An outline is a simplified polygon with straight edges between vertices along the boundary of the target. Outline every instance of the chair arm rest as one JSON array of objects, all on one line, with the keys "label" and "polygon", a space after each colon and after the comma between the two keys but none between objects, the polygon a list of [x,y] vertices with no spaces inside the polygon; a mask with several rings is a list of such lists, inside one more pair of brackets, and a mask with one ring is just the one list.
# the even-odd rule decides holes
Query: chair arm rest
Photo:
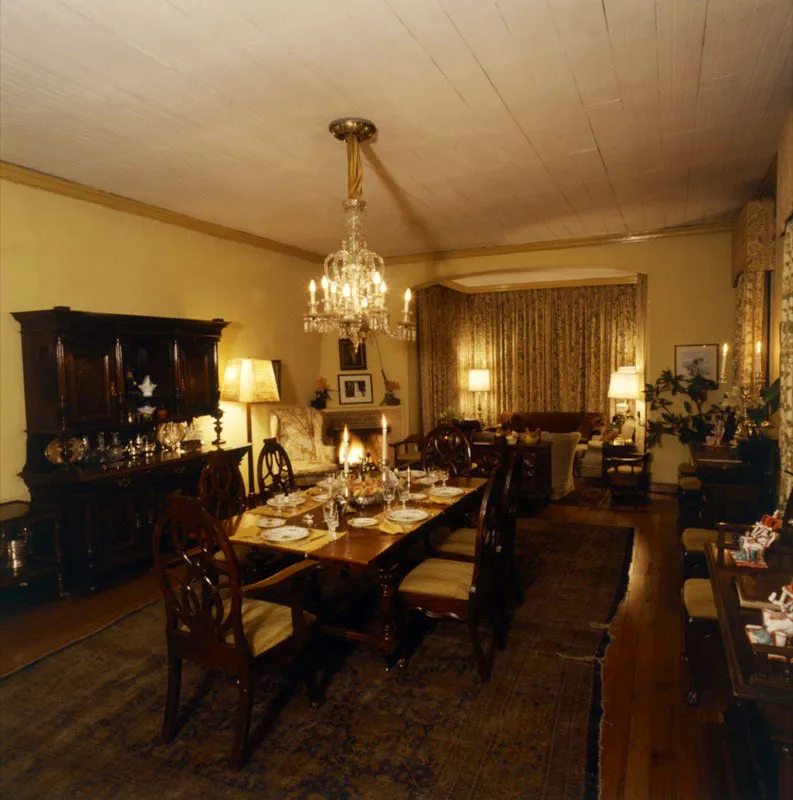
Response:
[{"label": "chair arm rest", "polygon": [[319,565],[316,561],[307,559],[285,568],[274,575],[267,578],[242,587],[242,593],[246,595],[274,587],[282,584],[299,576],[303,576],[318,569]]},{"label": "chair arm rest", "polygon": [[716,526],[717,530],[724,532],[742,534],[753,527],[753,523],[735,523],[719,522]]}]

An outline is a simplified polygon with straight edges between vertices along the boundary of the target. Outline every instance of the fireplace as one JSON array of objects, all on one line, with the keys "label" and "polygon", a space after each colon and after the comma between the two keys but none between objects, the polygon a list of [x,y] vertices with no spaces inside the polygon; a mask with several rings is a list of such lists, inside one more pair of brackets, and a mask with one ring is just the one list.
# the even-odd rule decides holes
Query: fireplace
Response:
[{"label": "fireplace", "polygon": [[[382,415],[386,414],[387,428],[387,438],[392,441],[396,441],[394,427],[401,427],[401,409],[396,420],[392,409],[340,410],[323,410],[326,436],[332,440],[336,451],[337,462],[341,464],[343,431],[346,424],[349,432],[350,451],[349,464],[354,465],[360,463],[368,456],[372,462],[379,463],[381,459],[382,437]],[[393,458],[389,448],[387,457]],[[398,426],[393,425],[398,422]]]}]

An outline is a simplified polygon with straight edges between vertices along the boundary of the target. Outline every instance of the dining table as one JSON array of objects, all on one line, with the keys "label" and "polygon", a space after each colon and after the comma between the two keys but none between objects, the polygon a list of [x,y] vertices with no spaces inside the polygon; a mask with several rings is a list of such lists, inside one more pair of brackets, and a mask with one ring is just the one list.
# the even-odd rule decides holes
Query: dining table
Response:
[{"label": "dining table", "polygon": [[[285,507],[272,503],[254,508],[223,523],[231,542],[262,550],[289,553],[317,561],[322,569],[367,576],[376,586],[378,625],[375,631],[341,625],[320,619],[318,625],[323,633],[366,644],[383,654],[388,665],[392,664],[398,648],[397,596],[399,583],[418,545],[428,542],[432,530],[459,521],[478,507],[487,479],[472,477],[450,477],[443,488],[426,484],[421,478],[413,480],[407,508],[419,511],[422,518],[409,523],[394,520],[383,502],[379,501],[363,506],[350,501],[340,516],[337,530],[332,534],[323,520],[322,504],[327,497],[325,488],[317,486],[302,493],[300,505]],[[284,526],[299,526],[307,531],[297,540],[281,542],[268,538],[268,533],[281,528],[263,528],[267,519],[284,519]],[[359,527],[355,520],[367,519],[367,527]],[[393,503],[392,511],[403,508],[402,503]]]},{"label": "dining table", "polygon": [[777,543],[767,550],[764,561],[766,568],[743,566],[732,557],[738,550],[734,539],[710,544],[705,550],[733,696],[741,703],[753,703],[762,719],[777,758],[778,798],[793,798],[793,648],[751,644],[745,627],[762,623],[762,612],[746,600],[754,595],[762,600],[772,592],[779,593],[782,586],[790,584],[793,579],[793,547]]}]

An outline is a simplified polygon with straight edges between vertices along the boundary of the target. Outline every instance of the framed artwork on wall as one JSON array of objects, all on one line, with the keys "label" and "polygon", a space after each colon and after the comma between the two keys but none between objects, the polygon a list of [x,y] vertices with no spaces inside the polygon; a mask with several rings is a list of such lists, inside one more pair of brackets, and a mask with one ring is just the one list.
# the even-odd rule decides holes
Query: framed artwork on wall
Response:
[{"label": "framed artwork on wall", "polygon": [[339,348],[340,370],[344,371],[349,370],[365,370],[367,366],[366,347],[365,343],[361,342],[358,348],[355,348],[351,339],[339,339]]},{"label": "framed artwork on wall", "polygon": [[675,374],[689,378],[699,374],[704,378],[719,382],[719,370],[720,348],[718,344],[707,344],[703,345],[675,345]]},{"label": "framed artwork on wall", "polygon": [[372,377],[371,373],[351,374],[338,375],[339,404],[343,405],[348,404],[369,404],[373,403],[373,396]]}]

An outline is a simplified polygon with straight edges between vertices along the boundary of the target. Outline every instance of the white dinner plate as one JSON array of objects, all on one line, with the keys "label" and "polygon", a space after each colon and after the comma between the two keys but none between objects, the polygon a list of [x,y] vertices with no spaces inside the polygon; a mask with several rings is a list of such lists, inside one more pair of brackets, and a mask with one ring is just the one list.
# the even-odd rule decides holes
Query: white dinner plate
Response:
[{"label": "white dinner plate", "polygon": [[378,520],[376,518],[366,517],[356,517],[348,520],[348,525],[355,527],[359,527],[363,528],[372,527],[378,524]]},{"label": "white dinner plate", "polygon": [[415,523],[426,519],[429,517],[429,513],[421,509],[408,508],[406,509],[394,509],[387,514],[389,520],[400,523]]},{"label": "white dinner plate", "polygon": [[319,493],[311,495],[311,499],[318,502],[323,503],[327,501],[331,496],[327,493]]},{"label": "white dinner plate", "polygon": [[332,478],[324,478],[316,482],[316,486],[320,487],[329,488],[331,487],[333,480]]},{"label": "white dinner plate", "polygon": [[257,520],[255,524],[261,528],[270,529],[279,528],[285,524],[285,519],[274,517],[262,517]]},{"label": "white dinner plate", "polygon": [[[411,479],[420,479],[426,477],[426,472],[422,470],[417,470],[411,469],[410,472]],[[400,477],[407,477],[407,471],[406,469],[399,472]]]},{"label": "white dinner plate", "polygon": [[427,498],[427,494],[424,492],[411,492],[409,496],[409,500],[417,501],[419,500],[423,500]]},{"label": "white dinner plate", "polygon": [[303,502],[302,496],[295,494],[286,496],[278,495],[267,500],[267,505],[275,508],[294,507],[301,505]]},{"label": "white dinner plate", "polygon": [[464,493],[462,489],[456,487],[442,486],[437,486],[429,490],[430,494],[434,496],[447,498],[456,497]]},{"label": "white dinner plate", "polygon": [[309,537],[310,533],[309,528],[290,525],[286,525],[272,530],[265,531],[260,535],[264,539],[276,543],[282,543],[298,541]]}]

